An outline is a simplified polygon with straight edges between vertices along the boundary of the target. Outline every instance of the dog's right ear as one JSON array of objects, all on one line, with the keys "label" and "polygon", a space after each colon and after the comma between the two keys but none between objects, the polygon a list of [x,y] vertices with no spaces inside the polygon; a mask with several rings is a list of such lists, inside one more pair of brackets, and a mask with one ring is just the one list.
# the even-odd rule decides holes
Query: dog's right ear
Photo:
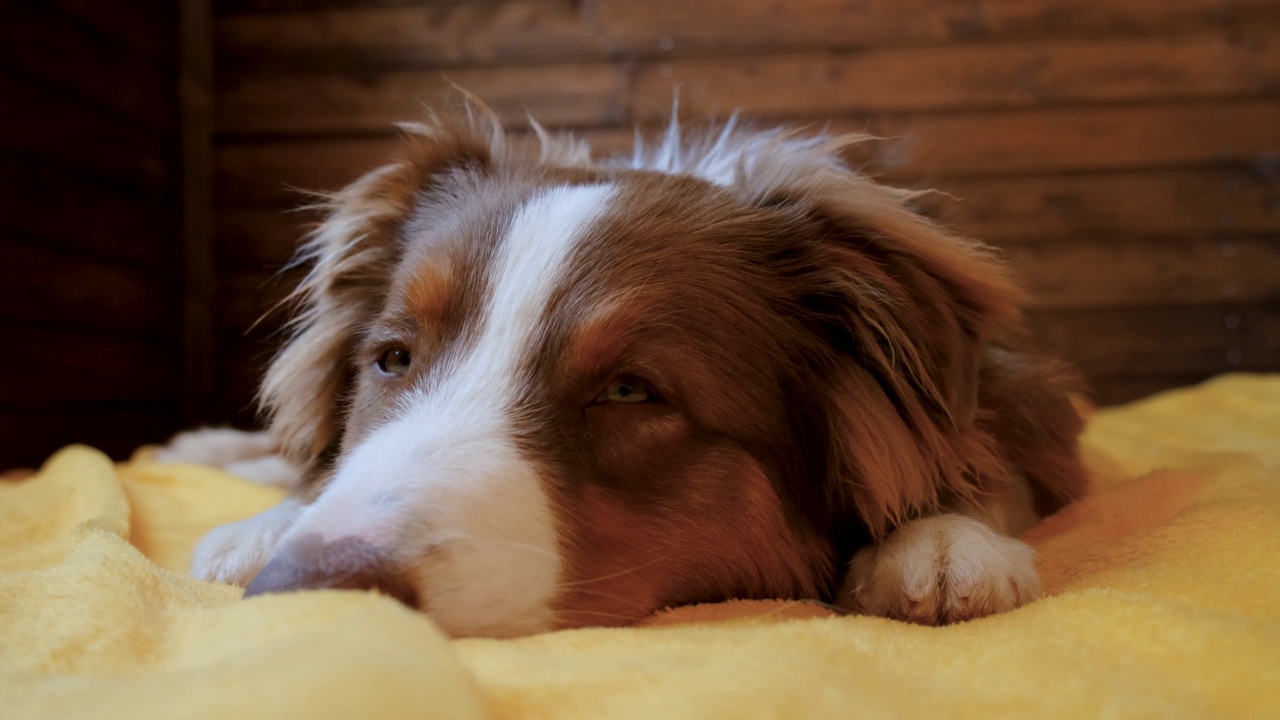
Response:
[{"label": "dog's right ear", "polygon": [[386,300],[389,279],[403,251],[403,227],[419,197],[442,172],[465,168],[484,170],[504,151],[504,136],[500,125],[490,113],[458,122],[441,121],[407,126],[397,160],[368,174],[318,204],[326,217],[299,251],[295,264],[309,267],[309,271],[289,299],[295,310],[288,326],[289,337],[269,367],[259,391],[259,405],[268,422],[269,430],[285,457],[309,465],[339,438],[341,405],[352,375],[351,355],[359,327],[379,312]]}]

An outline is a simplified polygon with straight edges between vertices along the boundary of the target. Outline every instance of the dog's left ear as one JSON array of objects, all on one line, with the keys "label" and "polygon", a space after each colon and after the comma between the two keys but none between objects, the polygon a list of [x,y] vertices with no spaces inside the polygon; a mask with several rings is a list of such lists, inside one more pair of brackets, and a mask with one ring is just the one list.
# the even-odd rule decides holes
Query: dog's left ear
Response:
[{"label": "dog's left ear", "polygon": [[792,249],[790,284],[799,287],[799,303],[824,338],[830,393],[831,470],[837,495],[854,508],[874,537],[882,535],[910,516],[936,508],[947,495],[968,496],[1008,476],[992,438],[979,427],[979,377],[993,341],[1020,341],[1023,325],[1019,309],[1022,296],[991,249],[947,231],[910,208],[913,193],[883,186],[847,168],[821,146],[810,145],[763,155],[740,178],[741,187],[756,202],[790,214],[801,229],[799,245]]}]

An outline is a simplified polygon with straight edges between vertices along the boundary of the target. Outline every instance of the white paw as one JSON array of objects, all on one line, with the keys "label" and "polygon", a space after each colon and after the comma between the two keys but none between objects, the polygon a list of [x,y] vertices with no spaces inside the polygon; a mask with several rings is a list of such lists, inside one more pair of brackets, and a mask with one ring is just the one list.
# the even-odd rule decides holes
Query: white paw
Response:
[{"label": "white paw", "polygon": [[202,428],[179,433],[155,451],[155,460],[162,462],[179,462],[223,468],[230,464],[255,459],[274,454],[275,445],[266,432],[249,432],[223,428]]},{"label": "white paw", "polygon": [[860,612],[929,625],[957,622],[1011,610],[1040,597],[1040,583],[1034,564],[1035,551],[1018,540],[998,534],[979,521],[962,515],[948,514],[911,521],[890,534],[881,544],[861,549],[850,564],[849,574],[840,595],[840,605]]},{"label": "white paw", "polygon": [[205,581],[244,586],[252,580],[272,556],[281,538],[295,522],[302,507],[295,499],[287,499],[280,504],[264,512],[241,521],[216,528],[208,533],[201,541],[194,552],[190,572],[191,576]]}]

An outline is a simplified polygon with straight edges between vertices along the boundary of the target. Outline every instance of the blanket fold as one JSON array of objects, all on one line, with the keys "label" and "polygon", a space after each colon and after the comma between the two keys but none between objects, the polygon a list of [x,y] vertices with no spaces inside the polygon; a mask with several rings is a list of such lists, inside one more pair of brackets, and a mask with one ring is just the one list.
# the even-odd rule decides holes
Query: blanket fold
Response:
[{"label": "blanket fold", "polygon": [[241,590],[188,579],[183,573],[196,540],[210,528],[269,508],[281,495],[206,468],[152,463],[144,454],[118,466],[90,447],[73,446],[54,455],[32,479],[0,482],[0,716],[7,718],[357,718],[1000,717],[1280,717],[1280,376],[1234,375],[1095,415],[1083,440],[1096,481],[1091,495],[1041,523],[1024,538],[1036,548],[1047,597],[1018,611],[945,628],[924,628],[870,617],[837,617],[818,605],[790,602],[737,602],[665,611],[640,628],[571,630],[515,640],[446,640],[428,619],[373,593],[329,591],[240,599]]}]

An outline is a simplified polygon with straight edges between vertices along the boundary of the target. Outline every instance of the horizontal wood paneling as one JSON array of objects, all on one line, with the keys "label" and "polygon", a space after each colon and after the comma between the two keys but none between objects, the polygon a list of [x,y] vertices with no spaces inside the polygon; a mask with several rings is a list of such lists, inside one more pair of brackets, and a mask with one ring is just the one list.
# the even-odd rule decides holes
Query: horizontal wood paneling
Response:
[{"label": "horizontal wood paneling", "polygon": [[66,16],[87,26],[104,37],[109,38],[158,67],[171,67],[177,56],[177,3],[165,2],[149,2],[131,3],[127,9],[122,9],[119,4],[94,0],[49,0],[49,4],[55,6]]},{"label": "horizontal wood paneling", "polygon": [[72,329],[112,330],[137,336],[174,337],[177,331],[176,298],[175,288],[180,280],[176,275],[170,278],[157,277],[155,273],[20,245],[11,242],[0,246],[0,318]]},{"label": "horizontal wood paneling", "polygon": [[[771,53],[800,50],[948,44],[953,41],[1113,35],[1146,36],[1209,28],[1248,29],[1280,14],[1268,0],[1195,0],[1120,2],[1114,0],[1030,2],[1019,0],[988,0],[980,5],[931,0],[880,0],[856,3],[815,0],[782,3],[762,0],[735,3],[733,11],[719,1],[637,2],[630,0],[579,3],[568,0],[516,0],[508,2],[276,2],[276,8],[295,12],[234,14],[249,9],[244,2],[220,5],[230,16],[219,21],[217,38],[226,70],[233,73],[268,70],[329,71],[357,67],[372,70],[620,59],[655,59]],[[272,5],[260,2],[257,11]]]},{"label": "horizontal wood paneling", "polygon": [[46,324],[22,324],[0,321],[0,334],[7,350],[0,354],[0,387],[5,388],[0,406],[11,408],[35,408],[65,405],[81,405],[105,403],[148,404],[174,401],[182,359],[172,343],[123,337],[111,332],[89,332],[61,329]]},{"label": "horizontal wood paneling", "polygon": [[1280,37],[1268,34],[1243,36],[1210,34],[1172,37],[1081,39],[951,47],[914,48],[843,53],[814,53],[753,58],[721,58],[645,64],[639,67],[633,103],[641,118],[666,118],[671,111],[673,83],[679,85],[682,104],[691,115],[702,116],[736,110],[748,116],[809,115],[816,116],[1122,102],[1257,96],[1280,89]]},{"label": "horizontal wood paneling", "polygon": [[98,109],[88,102],[81,101],[32,82],[8,75],[0,67],[0,94],[5,100],[0,106],[0,124],[5,130],[0,136],[0,152],[25,159],[45,163],[126,187],[156,197],[166,197],[172,194],[174,160],[172,139],[140,127]]},{"label": "horizontal wood paneling", "polygon": [[1280,234],[1280,172],[1269,172],[1262,168],[1225,167],[1178,170],[1131,171],[1026,177],[959,180],[936,183],[941,194],[925,197],[922,204],[941,220],[973,236],[992,241],[1061,242],[1105,236],[1191,236]]},{"label": "horizontal wood paneling", "polygon": [[634,2],[630,0],[596,0],[590,3],[593,19],[615,52],[642,54],[658,51],[673,54],[747,54],[794,47],[838,47],[966,42],[1016,37],[1130,35],[1154,35],[1207,26],[1251,26],[1280,19],[1280,9],[1268,0],[1039,0],[985,0],[981,2],[951,2],[947,0],[870,0],[852,3],[839,0],[740,0],[729,7],[719,0],[682,0],[678,2]]},{"label": "horizontal wood paneling", "polygon": [[1044,348],[1073,363],[1091,377],[1207,376],[1237,370],[1265,371],[1274,369],[1280,361],[1280,303],[1257,305],[1207,305],[1191,307],[1111,308],[1077,311],[1037,311],[1030,314],[1031,327]]},{"label": "horizontal wood paneling", "polygon": [[99,36],[90,28],[69,22],[49,6],[18,4],[6,11],[5,23],[0,23],[0,65],[7,66],[40,83],[66,90],[89,100],[142,126],[167,133],[175,132],[176,118],[172,97],[175,79],[171,69],[153,64],[132,54],[109,39]]},{"label": "horizontal wood paneling", "polygon": [[0,194],[0,215],[5,221],[7,234],[15,241],[25,239],[46,247],[79,253],[88,257],[124,260],[131,264],[171,270],[177,250],[172,241],[176,225],[174,209],[122,192],[105,181],[89,180],[38,162],[0,157],[0,188],[11,189]]},{"label": "horizontal wood paneling", "polygon": [[1280,238],[1263,239],[1209,240],[1182,239],[1148,243],[1123,243],[1111,241],[1090,241],[1022,246],[1010,250],[1007,255],[1024,287],[1031,291],[1031,308],[1046,309],[1157,305],[1196,305],[1229,302],[1259,302],[1280,299]]},{"label": "horizontal wood paneling", "polygon": [[220,133],[314,133],[389,132],[397,122],[423,118],[426,105],[459,100],[454,84],[482,98],[500,114],[519,124],[530,114],[549,125],[596,125],[624,120],[626,76],[622,69],[605,65],[530,68],[458,70],[446,76],[434,71],[391,73],[371,77],[358,75],[291,76],[257,75],[246,77],[220,94],[215,123]]}]

